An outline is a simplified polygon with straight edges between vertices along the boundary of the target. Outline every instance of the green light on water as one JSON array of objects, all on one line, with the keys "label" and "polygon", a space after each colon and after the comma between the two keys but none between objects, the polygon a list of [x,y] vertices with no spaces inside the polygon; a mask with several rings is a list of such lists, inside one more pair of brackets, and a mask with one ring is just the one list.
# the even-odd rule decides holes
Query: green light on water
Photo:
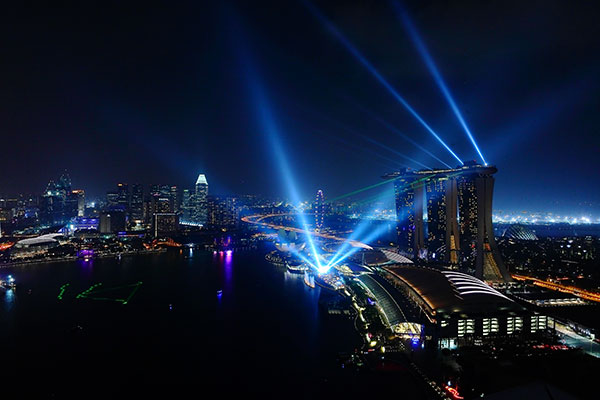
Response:
[{"label": "green light on water", "polygon": [[67,283],[63,285],[62,285],[59,290],[59,293],[57,297],[58,300],[62,300],[63,298],[64,293],[69,285],[71,284]]},{"label": "green light on water", "polygon": [[[117,287],[106,288],[99,290],[94,290],[98,287],[103,284],[100,283],[93,285],[89,288],[83,292],[79,294],[76,298],[84,298],[92,300],[104,301],[108,301],[119,302],[123,304],[127,304],[137,291],[142,284],[140,280],[139,282],[133,284],[117,286]],[[132,289],[127,298],[105,297],[95,297],[101,293],[115,292],[115,291],[124,289],[126,288],[130,288]]]}]

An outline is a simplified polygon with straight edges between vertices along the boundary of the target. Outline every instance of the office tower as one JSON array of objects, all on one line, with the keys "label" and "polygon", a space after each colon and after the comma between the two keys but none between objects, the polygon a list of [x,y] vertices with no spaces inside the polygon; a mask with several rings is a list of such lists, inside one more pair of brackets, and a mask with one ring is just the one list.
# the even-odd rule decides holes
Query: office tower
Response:
[{"label": "office tower", "polygon": [[110,209],[114,209],[118,208],[119,204],[119,195],[118,191],[108,191],[106,194],[106,207]]},{"label": "office tower", "polygon": [[177,186],[174,185],[170,187],[169,198],[170,198],[171,208],[174,213],[179,214],[180,210],[180,201],[179,194]]},{"label": "office tower", "polygon": [[234,197],[227,197],[207,196],[207,225],[214,227],[231,228],[236,226],[239,217],[238,206],[238,200]]},{"label": "office tower", "polygon": [[75,212],[76,216],[81,217],[83,217],[85,213],[85,194],[84,190],[80,189],[76,189],[78,190],[72,190],[70,195],[71,199],[71,200],[74,204]]},{"label": "office tower", "polygon": [[192,199],[193,197],[189,189],[184,189],[183,192],[182,197],[182,201],[181,210],[182,220],[186,222],[190,222],[192,219],[192,212],[193,208],[192,203]]},{"label": "office tower", "polygon": [[193,200],[194,207],[193,214],[192,218],[194,223],[205,224],[207,221],[207,207],[208,185],[207,180],[204,174],[199,174],[195,185],[194,202]]},{"label": "office tower", "polygon": [[152,230],[153,230],[154,237],[158,237],[164,235],[172,234],[177,232],[179,228],[179,218],[177,214],[169,212],[170,213],[155,213],[153,216]]},{"label": "office tower", "polygon": [[67,223],[69,219],[77,215],[77,197],[72,195],[70,176],[65,172],[57,182],[50,180],[42,197],[40,203],[40,218],[42,223],[50,225],[58,225]]},{"label": "office tower", "polygon": [[117,183],[117,204],[119,208],[124,210],[128,215],[130,206],[130,198],[129,185],[126,183]]},{"label": "office tower", "polygon": [[143,185],[139,184],[133,184],[131,192],[130,215],[132,220],[137,221],[143,221],[143,206],[144,196]]},{"label": "office tower", "polygon": [[315,223],[315,231],[319,232],[322,230],[324,222],[325,205],[324,204],[324,195],[322,190],[318,190],[316,196],[314,205]]}]

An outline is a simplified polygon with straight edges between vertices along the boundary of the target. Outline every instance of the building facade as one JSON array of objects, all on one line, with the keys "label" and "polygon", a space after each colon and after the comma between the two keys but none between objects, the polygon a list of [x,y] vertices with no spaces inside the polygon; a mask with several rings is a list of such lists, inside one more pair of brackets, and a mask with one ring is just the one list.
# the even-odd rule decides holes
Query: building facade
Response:
[{"label": "building facade", "polygon": [[[494,179],[492,175],[497,172],[496,167],[480,165],[474,162],[466,162],[463,166],[454,169],[413,171],[405,170],[383,176],[394,181],[397,220],[398,242],[399,248],[415,260],[442,261],[455,266],[481,279],[506,282],[511,280],[498,251],[492,225],[492,203]],[[427,245],[423,239],[423,203],[427,203]]]}]

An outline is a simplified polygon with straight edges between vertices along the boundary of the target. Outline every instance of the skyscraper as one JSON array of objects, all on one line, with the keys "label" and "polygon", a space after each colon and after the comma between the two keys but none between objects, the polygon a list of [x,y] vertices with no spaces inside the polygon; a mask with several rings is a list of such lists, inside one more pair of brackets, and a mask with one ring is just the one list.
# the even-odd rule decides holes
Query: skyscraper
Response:
[{"label": "skyscraper", "polygon": [[130,198],[129,185],[126,183],[117,183],[117,205],[128,214],[130,210],[129,211],[130,205]]},{"label": "skyscraper", "polygon": [[192,203],[193,197],[188,188],[183,190],[181,207],[182,215],[182,220],[186,222],[192,221],[193,207]]},{"label": "skyscraper", "polygon": [[[482,279],[490,281],[510,281],[511,279],[498,252],[494,236],[492,222],[492,202],[495,167],[479,165],[475,162],[466,162],[464,166],[453,169],[412,171],[405,170],[383,176],[394,180],[399,248],[417,260],[426,258],[440,260],[439,253],[450,266],[459,264],[462,269]],[[426,247],[423,242],[423,201],[426,197],[428,217],[428,242]]]},{"label": "skyscraper", "polygon": [[193,222],[201,224],[206,224],[207,220],[207,210],[208,183],[204,174],[199,174],[195,186],[195,191],[194,196],[193,207],[194,207],[192,216]]},{"label": "skyscraper", "polygon": [[315,223],[315,231],[319,232],[322,230],[324,222],[325,205],[324,204],[324,195],[322,190],[318,190],[316,196],[314,205]]},{"label": "skyscraper", "polygon": [[427,181],[425,188],[426,192],[427,216],[428,216],[427,229],[427,235],[428,257],[440,260],[441,256],[445,254],[446,220],[446,204],[447,200],[446,195],[446,188],[447,178],[433,177]]},{"label": "skyscraper", "polygon": [[139,221],[143,220],[143,202],[144,196],[143,185],[139,184],[133,184],[131,192],[131,199],[130,214],[133,221]]},{"label": "skyscraper", "polygon": [[170,196],[169,194],[171,204],[171,208],[174,213],[179,214],[180,208],[180,203],[179,192],[177,186],[174,185],[170,187]]},{"label": "skyscraper", "polygon": [[76,190],[72,190],[70,195],[71,199],[75,206],[76,212],[75,212],[78,217],[83,217],[85,213],[85,194],[84,190],[80,189]]},{"label": "skyscraper", "polygon": [[428,176],[426,186],[426,197],[428,221],[427,226],[428,233],[427,235],[428,259],[436,261],[443,261],[454,265],[458,264],[459,254],[457,215],[457,199],[456,180],[451,173],[442,172],[434,175]]},{"label": "skyscraper", "polygon": [[41,222],[52,225],[58,225],[67,223],[72,218],[77,216],[78,208],[78,202],[77,195],[72,193],[71,186],[71,179],[66,171],[57,182],[50,180],[41,199],[40,210]]},{"label": "skyscraper", "polygon": [[473,161],[465,163],[457,180],[457,188],[459,215],[460,238],[463,262],[463,266],[470,272],[480,279],[496,281],[500,280],[507,281],[511,279],[499,253],[495,240],[492,222],[492,205],[494,181],[492,174],[497,173],[497,168],[493,166],[480,166]]},{"label": "skyscraper", "polygon": [[419,176],[414,172],[404,169],[404,170],[385,175],[383,178],[393,180],[394,184],[394,191],[396,207],[397,222],[396,226],[398,238],[398,243],[400,250],[416,259],[421,258],[425,250],[424,239],[423,216],[423,185]]}]

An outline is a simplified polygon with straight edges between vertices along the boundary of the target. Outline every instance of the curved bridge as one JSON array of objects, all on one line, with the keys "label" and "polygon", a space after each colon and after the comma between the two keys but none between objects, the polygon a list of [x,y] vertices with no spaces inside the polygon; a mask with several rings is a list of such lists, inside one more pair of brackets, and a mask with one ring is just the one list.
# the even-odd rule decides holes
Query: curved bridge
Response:
[{"label": "curved bridge", "polygon": [[265,219],[282,216],[291,215],[298,215],[295,213],[283,213],[279,214],[254,215],[243,217],[240,219],[247,223],[263,226],[278,230],[281,229],[288,231],[293,231],[299,233],[304,233],[316,237],[345,242],[348,242],[351,246],[370,250],[374,249],[369,245],[356,240],[351,240],[324,233],[306,230],[298,228],[275,224],[275,223],[264,222]]}]

